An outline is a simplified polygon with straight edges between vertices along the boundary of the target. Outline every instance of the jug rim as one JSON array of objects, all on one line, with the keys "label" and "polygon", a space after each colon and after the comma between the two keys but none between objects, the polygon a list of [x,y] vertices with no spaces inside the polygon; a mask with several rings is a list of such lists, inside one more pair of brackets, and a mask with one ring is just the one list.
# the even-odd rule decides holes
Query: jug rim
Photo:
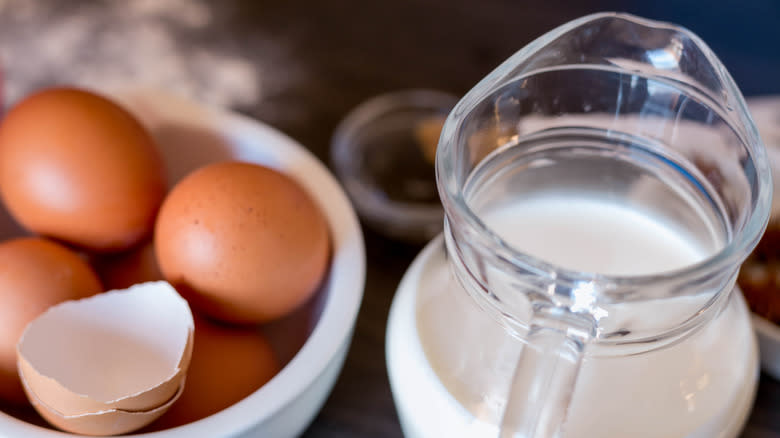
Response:
[{"label": "jug rim", "polygon": [[[564,24],[546,33],[521,49],[501,64],[464,95],[447,117],[438,145],[435,168],[438,189],[448,222],[463,223],[477,231],[470,236],[497,253],[497,258],[512,265],[518,265],[547,277],[554,276],[557,283],[576,285],[582,282],[594,282],[611,285],[616,288],[628,286],[638,287],[676,279],[698,277],[738,266],[756,246],[768,223],[773,187],[767,154],[743,97],[734,81],[710,48],[696,35],[687,29],[671,23],[653,20],[617,12],[601,12],[582,17]],[[670,29],[681,33],[694,42],[715,68],[719,80],[727,92],[726,103],[714,101],[730,114],[729,122],[748,151],[755,169],[758,194],[751,204],[747,219],[742,227],[735,229],[731,239],[723,246],[697,263],[672,270],[643,275],[612,275],[566,268],[519,250],[488,227],[469,206],[456,179],[454,168],[454,149],[459,140],[458,131],[464,119],[484,97],[494,91],[521,60],[577,27],[602,19],[626,20],[652,29]],[[654,79],[665,79],[645,72],[635,72],[638,76]],[[657,296],[639,293],[639,300],[660,298]],[[609,290],[602,290],[604,299],[609,297]]]}]

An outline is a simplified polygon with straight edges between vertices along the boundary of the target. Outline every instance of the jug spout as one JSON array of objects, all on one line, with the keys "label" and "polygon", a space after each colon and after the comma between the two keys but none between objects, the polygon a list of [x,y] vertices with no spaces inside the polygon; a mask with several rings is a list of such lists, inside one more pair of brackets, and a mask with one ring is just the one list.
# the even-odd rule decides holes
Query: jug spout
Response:
[{"label": "jug spout", "polygon": [[647,19],[624,13],[604,12],[585,16],[565,24],[540,37],[507,59],[489,78],[495,83],[502,83],[526,75],[534,71],[578,65],[598,66],[608,70],[614,69],[647,77],[654,77],[682,83],[692,87],[707,97],[734,109],[742,97],[732,79],[711,49],[696,35],[681,26]]},{"label": "jug spout", "polygon": [[593,331],[593,325],[585,318],[558,307],[543,307],[535,310],[535,315],[531,322],[528,333],[524,339],[524,346],[515,370],[500,428],[500,438],[553,438],[560,437],[584,352],[584,348]]}]

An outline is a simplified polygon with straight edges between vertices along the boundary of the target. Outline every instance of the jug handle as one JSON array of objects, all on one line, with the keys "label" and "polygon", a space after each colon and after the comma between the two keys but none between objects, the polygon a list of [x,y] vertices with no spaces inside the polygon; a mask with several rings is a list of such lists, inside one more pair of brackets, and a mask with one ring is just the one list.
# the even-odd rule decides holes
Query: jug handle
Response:
[{"label": "jug handle", "polygon": [[560,436],[567,414],[582,360],[585,346],[593,330],[592,323],[566,309],[554,307],[536,310],[524,340],[524,345],[516,366],[500,428],[500,438],[552,438]]}]

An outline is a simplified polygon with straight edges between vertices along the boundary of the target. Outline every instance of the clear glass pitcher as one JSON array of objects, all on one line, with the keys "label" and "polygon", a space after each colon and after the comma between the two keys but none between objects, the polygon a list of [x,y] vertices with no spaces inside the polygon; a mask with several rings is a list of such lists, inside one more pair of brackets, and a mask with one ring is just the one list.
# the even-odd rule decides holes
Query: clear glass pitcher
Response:
[{"label": "clear glass pitcher", "polygon": [[[468,415],[492,425],[500,437],[656,436],[660,437],[737,436],[712,418],[727,418],[739,428],[751,403],[757,375],[756,352],[747,311],[734,285],[739,266],[758,241],[768,220],[772,187],[766,154],[739,90],[719,60],[697,36],[680,27],[623,14],[603,13],[581,18],[549,32],[512,56],[471,90],[450,113],[441,136],[436,160],[437,182],[446,214],[444,236],[449,277],[422,276],[417,285],[416,332],[431,373]],[[396,395],[405,376],[389,357],[391,384]],[[404,425],[419,422],[405,417],[417,415],[396,399]],[[428,397],[420,383],[417,398]],[[388,338],[400,331],[391,325]]]}]

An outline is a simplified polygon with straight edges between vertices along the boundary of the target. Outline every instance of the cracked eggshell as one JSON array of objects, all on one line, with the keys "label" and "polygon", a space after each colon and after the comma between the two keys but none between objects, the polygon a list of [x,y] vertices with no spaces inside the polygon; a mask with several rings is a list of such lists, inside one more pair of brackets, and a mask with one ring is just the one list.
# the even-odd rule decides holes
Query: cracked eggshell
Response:
[{"label": "cracked eggshell", "polygon": [[182,382],[173,396],[163,404],[155,408],[145,411],[131,411],[112,409],[105,411],[68,416],[61,414],[44,403],[23,383],[26,392],[32,404],[38,413],[48,422],[59,429],[76,434],[96,436],[104,436],[125,434],[139,429],[153,422],[165,413],[177,400],[183,391],[184,383]]},{"label": "cracked eggshell", "polygon": [[77,301],[70,301],[54,306],[34,320],[27,326],[17,346],[17,355],[20,377],[33,401],[64,418],[74,419],[89,414],[105,413],[113,410],[142,412],[157,409],[173,398],[183,384],[192,353],[194,330],[193,316],[187,303],[168,282],[149,282],[123,290],[115,290]]}]

